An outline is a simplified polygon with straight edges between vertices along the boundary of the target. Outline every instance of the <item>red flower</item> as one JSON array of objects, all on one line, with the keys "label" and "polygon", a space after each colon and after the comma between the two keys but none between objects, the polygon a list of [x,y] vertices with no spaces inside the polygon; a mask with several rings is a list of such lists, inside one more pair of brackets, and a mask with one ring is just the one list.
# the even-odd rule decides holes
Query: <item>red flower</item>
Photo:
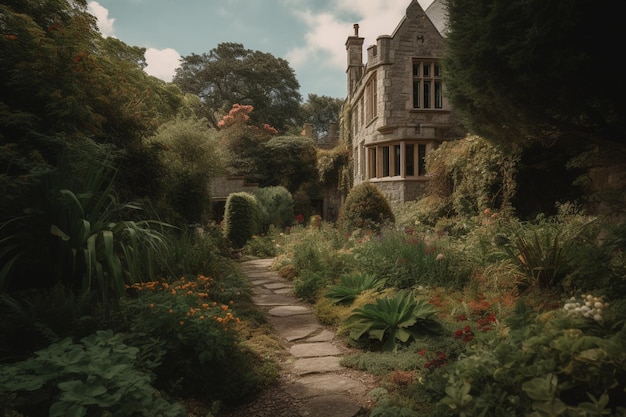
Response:
[{"label": "red flower", "polygon": [[471,331],[471,329],[469,325],[465,327],[464,330],[465,333],[470,333]]},{"label": "red flower", "polygon": [[466,315],[464,314],[460,314],[462,315],[458,316],[457,320],[460,321],[466,321],[467,319]]},{"label": "red flower", "polygon": [[425,349],[422,349],[416,353],[418,353],[418,355],[424,356],[426,354],[426,350]]},{"label": "red flower", "polygon": [[455,334],[455,338],[459,338],[463,335],[463,331],[461,330],[456,330]]}]

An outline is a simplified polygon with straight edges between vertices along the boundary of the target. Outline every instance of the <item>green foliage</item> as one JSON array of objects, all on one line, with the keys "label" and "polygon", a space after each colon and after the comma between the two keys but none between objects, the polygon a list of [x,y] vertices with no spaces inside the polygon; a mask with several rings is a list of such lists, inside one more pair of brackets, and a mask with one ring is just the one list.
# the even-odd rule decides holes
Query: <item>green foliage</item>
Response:
[{"label": "green foliage", "polygon": [[336,304],[350,304],[363,292],[367,290],[380,290],[384,287],[384,283],[373,274],[361,273],[350,273],[339,276],[339,284],[332,285],[328,287],[325,293],[325,296],[331,299]]},{"label": "green foliage", "polygon": [[279,186],[271,186],[256,189],[251,192],[256,198],[260,209],[260,233],[267,233],[271,226],[281,229],[292,224],[294,216],[292,195],[285,187]]},{"label": "green foliage", "polygon": [[625,358],[623,354],[626,342],[623,316],[606,317],[603,323],[566,315],[559,310],[544,316],[530,325],[514,331],[505,337],[495,339],[491,344],[476,346],[457,361],[448,365],[447,372],[431,377],[444,379],[448,381],[441,402],[449,407],[450,415],[530,415],[534,416],[623,415],[626,411],[622,392],[626,385]]},{"label": "green foliage", "polygon": [[125,344],[122,335],[107,331],[99,331],[74,344],[69,337],[35,353],[35,356],[24,361],[0,366],[0,392],[17,394],[11,407],[30,416],[40,416],[62,417],[71,415],[80,416],[100,416],[104,413],[120,416],[147,416],[175,417],[185,415],[182,407],[168,403],[151,384],[150,373],[138,368],[138,359],[139,349]]},{"label": "green foliage", "polygon": [[523,223],[512,221],[505,227],[505,235],[499,236],[497,240],[511,261],[515,262],[526,277],[526,281],[520,283],[524,285],[537,285],[543,288],[551,288],[562,280],[567,270],[571,248],[578,243],[578,238],[587,224],[576,222],[565,222],[558,218],[545,218],[541,216],[533,223]]},{"label": "green foliage", "polygon": [[259,231],[259,207],[255,197],[249,193],[243,192],[229,194],[226,202],[224,218],[224,237],[230,241],[235,248],[242,248],[249,239]]},{"label": "green foliage", "polygon": [[376,276],[383,281],[387,287],[410,288],[420,285],[443,285],[451,287],[461,287],[467,282],[471,273],[466,263],[466,256],[460,251],[456,250],[443,239],[431,233],[416,234],[411,228],[404,232],[385,227],[377,238],[365,238],[353,248],[354,260],[353,267],[358,270],[365,271]]},{"label": "green foliage", "polygon": [[327,185],[334,185],[338,188],[342,188],[342,174],[349,161],[349,152],[347,147],[343,144],[331,149],[318,149],[317,154],[317,171],[321,183]]},{"label": "green foliage", "polygon": [[427,224],[432,224],[440,215],[452,216],[457,215],[465,217],[473,216],[488,208],[507,209],[515,192],[515,183],[514,179],[517,156],[515,152],[505,152],[496,148],[481,137],[475,136],[469,136],[461,140],[445,142],[426,157],[427,169],[431,176],[429,183],[430,209],[431,214],[426,211],[427,216],[420,220]]},{"label": "green foliage", "polygon": [[[10,220],[2,225],[0,238],[5,246],[0,255],[6,264],[0,274],[0,286],[4,289],[11,287],[18,288],[49,287],[56,283],[62,283],[69,288],[78,288],[84,293],[95,291],[106,306],[125,293],[125,284],[140,281],[153,276],[154,256],[164,250],[166,243],[164,236],[157,228],[167,227],[164,223],[153,221],[118,221],[119,217],[140,209],[134,205],[117,203],[113,187],[113,180],[107,177],[109,171],[96,167],[86,173],[77,191],[63,188],[61,184],[43,184],[42,206],[32,208],[26,216]],[[34,270],[33,261],[41,274],[44,270],[48,277],[22,277],[28,272]],[[42,247],[40,240],[44,236]]]},{"label": "green foliage", "polygon": [[329,134],[330,124],[338,121],[339,116],[343,102],[343,98],[333,98],[326,96],[321,96],[314,94],[309,94],[306,101],[302,106],[303,119],[305,123],[312,123],[314,137],[318,139]]},{"label": "green foliage", "polygon": [[368,304],[361,308],[356,308],[344,324],[345,328],[350,330],[350,338],[357,340],[367,334],[370,339],[375,339],[382,343],[382,349],[386,351],[396,351],[400,344],[405,344],[413,340],[420,339],[428,335],[442,333],[442,327],[432,316],[436,313],[436,309],[425,300],[415,300],[409,291],[401,291],[393,298],[376,299],[376,304]]},{"label": "green foliage", "polygon": [[[189,396],[199,396],[208,401],[238,402],[250,397],[259,389],[259,375],[252,371],[253,356],[239,344],[240,340],[235,328],[239,319],[233,309],[237,304],[237,299],[242,299],[246,291],[236,279],[220,280],[201,275],[194,278],[181,278],[175,281],[153,282],[134,286],[136,297],[123,300],[122,313],[128,324],[131,337],[129,342],[134,344],[153,339],[159,341],[159,348],[166,352],[153,372],[156,376],[155,385],[173,394]],[[220,290],[228,285],[225,291]]]},{"label": "green foliage", "polygon": [[300,272],[298,276],[294,280],[294,292],[297,297],[312,303],[318,299],[323,289],[331,282],[330,278],[323,273],[316,272],[306,269]]},{"label": "green foliage", "polygon": [[263,145],[261,155],[259,155],[259,174],[258,181],[261,186],[283,186],[292,193],[296,192],[302,185],[312,181],[312,179],[317,179],[317,173],[316,168],[317,156],[314,142],[309,138],[298,136],[277,136],[272,138]]},{"label": "green foliage", "polygon": [[180,87],[182,91],[198,95],[205,104],[210,115],[230,109],[236,103],[255,106],[255,113],[251,116],[253,124],[267,123],[281,131],[285,131],[288,126],[301,125],[299,84],[287,61],[264,52],[245,49],[241,43],[220,43],[217,47],[202,55],[192,54],[182,58],[181,66],[177,69],[173,82]]},{"label": "green foliage", "polygon": [[150,139],[150,143],[161,149],[161,156],[166,173],[162,192],[168,203],[180,217],[180,221],[185,224],[206,223],[210,206],[208,185],[210,181],[220,175],[223,169],[217,151],[217,141],[213,130],[209,130],[205,121],[194,118],[178,118],[160,126],[155,136]]},{"label": "green foliage", "polygon": [[341,208],[338,221],[338,227],[347,234],[360,229],[364,230],[377,231],[385,224],[394,222],[394,216],[390,206],[385,197],[375,185],[366,182],[353,187]]},{"label": "green foliage", "polygon": [[[621,88],[603,92],[593,86],[595,75],[594,67],[611,66],[611,57],[596,47],[604,39],[613,39],[623,35],[616,3],[603,10],[591,10],[583,0],[566,6],[560,2],[548,3],[538,0],[497,4],[487,0],[451,0],[446,3],[448,22],[446,55],[442,63],[446,71],[447,92],[452,105],[468,129],[492,141],[503,143],[522,143],[533,137],[554,143],[556,138],[571,144],[578,142],[603,144],[614,142],[608,149],[623,149],[623,136],[626,131],[626,121]],[[604,22],[591,34],[583,34],[578,29],[587,22]],[[540,80],[535,75],[535,69],[548,60],[555,64],[545,67]],[[604,74],[609,78],[620,77],[621,70],[612,68]]]}]

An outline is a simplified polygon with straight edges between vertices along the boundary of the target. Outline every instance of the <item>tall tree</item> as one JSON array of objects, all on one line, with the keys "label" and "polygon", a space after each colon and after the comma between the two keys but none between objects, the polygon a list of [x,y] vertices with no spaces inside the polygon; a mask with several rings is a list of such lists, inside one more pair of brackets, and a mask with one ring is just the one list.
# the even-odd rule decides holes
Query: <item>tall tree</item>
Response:
[{"label": "tall tree", "polygon": [[622,23],[621,3],[616,1],[574,0],[447,0],[449,22],[448,49],[444,65],[448,94],[455,109],[462,117],[466,127],[490,140],[503,143],[520,142],[528,138],[565,139],[571,142],[597,143],[623,148],[626,144],[626,86],[620,65],[616,65],[616,50],[610,46],[617,40],[626,39],[626,26]]},{"label": "tall tree", "polygon": [[302,106],[304,123],[305,122],[311,123],[313,127],[313,133],[316,138],[320,138],[328,134],[329,134],[330,124],[339,120],[339,116],[343,102],[343,99],[326,96],[323,95],[309,94],[307,100]]},{"label": "tall tree", "polygon": [[193,54],[183,57],[173,81],[184,92],[196,94],[201,98],[211,115],[225,113],[235,104],[254,106],[255,112],[251,117],[254,124],[267,123],[282,131],[291,126],[300,124],[300,100],[299,85],[294,72],[287,61],[264,52],[250,50],[238,43],[220,43],[217,47],[202,55]]}]

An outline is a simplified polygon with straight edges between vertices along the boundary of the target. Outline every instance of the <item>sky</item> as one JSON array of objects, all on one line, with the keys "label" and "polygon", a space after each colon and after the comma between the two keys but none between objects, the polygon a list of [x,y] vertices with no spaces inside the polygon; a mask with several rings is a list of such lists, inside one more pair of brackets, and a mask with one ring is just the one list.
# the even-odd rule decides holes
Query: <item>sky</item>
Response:
[{"label": "sky", "polygon": [[[343,99],[346,95],[346,38],[354,34],[353,24],[359,23],[359,36],[365,37],[364,48],[375,43],[378,36],[392,34],[404,15],[410,0],[177,0],[98,0],[89,2],[89,12],[97,18],[100,31],[104,37],[113,36],[129,45],[146,47],[147,73],[170,82],[182,56],[207,53],[221,43],[230,42],[240,43],[247,49],[265,52],[288,61],[299,83],[303,102],[310,93]],[[434,0],[418,0],[424,10]]]}]

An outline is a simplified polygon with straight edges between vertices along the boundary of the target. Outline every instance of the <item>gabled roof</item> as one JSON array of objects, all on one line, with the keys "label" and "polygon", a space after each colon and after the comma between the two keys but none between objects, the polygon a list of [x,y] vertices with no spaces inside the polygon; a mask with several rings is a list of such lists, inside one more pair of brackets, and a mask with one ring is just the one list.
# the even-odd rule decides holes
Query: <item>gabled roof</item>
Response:
[{"label": "gabled roof", "polygon": [[443,0],[434,0],[427,8],[425,11],[426,14],[442,36],[446,37],[447,25],[447,14],[445,5]]}]

